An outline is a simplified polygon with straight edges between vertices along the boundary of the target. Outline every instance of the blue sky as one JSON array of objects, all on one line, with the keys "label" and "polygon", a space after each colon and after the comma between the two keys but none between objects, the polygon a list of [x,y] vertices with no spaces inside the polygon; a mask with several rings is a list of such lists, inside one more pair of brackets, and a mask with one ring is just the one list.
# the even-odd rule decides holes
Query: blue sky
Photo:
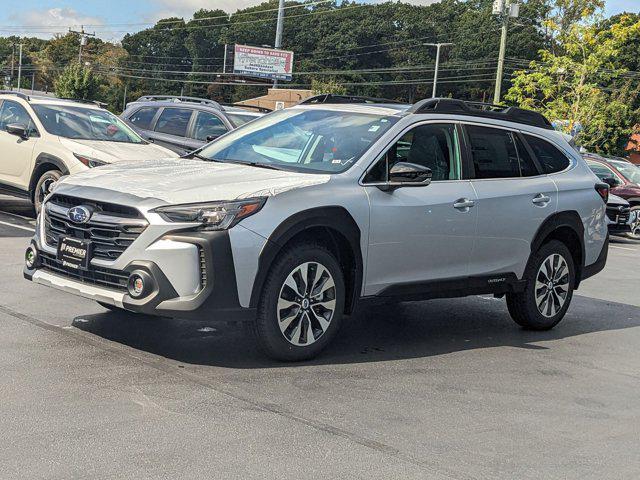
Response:
[{"label": "blue sky", "polygon": [[[30,29],[33,34],[43,37],[49,37],[52,31],[63,32],[69,25],[92,24],[102,24],[150,22],[172,15],[189,17],[191,13],[201,7],[220,8],[231,12],[244,7],[261,3],[262,0],[54,0],[22,0],[18,2],[11,2],[4,0],[5,7],[0,10],[0,35],[9,35],[9,28],[23,25],[38,26]],[[606,0],[606,14],[611,15],[625,11],[640,12],[640,0]],[[143,26],[111,26],[94,28],[107,40],[121,38],[124,32],[143,28]],[[418,4],[432,4],[434,0],[403,0]],[[22,29],[22,34],[27,33],[29,29]],[[94,27],[88,27],[88,31]]]}]

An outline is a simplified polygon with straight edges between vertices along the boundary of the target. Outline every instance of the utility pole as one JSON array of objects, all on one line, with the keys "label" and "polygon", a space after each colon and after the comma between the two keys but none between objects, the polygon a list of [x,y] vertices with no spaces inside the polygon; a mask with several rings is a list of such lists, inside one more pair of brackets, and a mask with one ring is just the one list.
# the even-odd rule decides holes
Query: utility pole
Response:
[{"label": "utility pole", "polygon": [[124,112],[125,108],[126,110],[127,100],[127,93],[128,83],[125,83],[124,87],[123,102],[123,107],[122,111]]},{"label": "utility pole", "polygon": [[[275,49],[280,49],[282,45],[282,41],[284,22],[284,12],[285,0],[279,0],[278,14],[277,19],[276,36],[274,45]],[[275,79],[273,85],[274,88],[277,88],[279,80]]]},{"label": "utility pole", "polygon": [[18,76],[18,80],[17,91],[20,92],[21,86],[22,63],[22,57],[23,45],[21,42],[19,45],[19,55]]},{"label": "utility pole", "polygon": [[14,42],[12,46],[11,65],[11,82],[10,80],[11,90],[13,87],[14,70],[15,58],[15,44]]},{"label": "utility pole", "polygon": [[80,31],[76,31],[69,29],[69,33],[75,34],[80,36],[80,43],[78,61],[82,66],[83,47],[87,45],[89,36],[95,37],[96,35],[95,33],[91,34],[84,31],[84,27],[82,25]]},{"label": "utility pole", "polygon": [[227,57],[227,52],[228,46],[225,42],[224,48],[223,63],[223,73],[226,73]]},{"label": "utility pole", "polygon": [[422,45],[429,46],[436,46],[436,60],[435,65],[433,85],[432,94],[432,98],[436,98],[437,85],[439,65],[440,51],[442,46],[452,46],[454,43],[426,43]]},{"label": "utility pole", "polygon": [[499,16],[502,24],[500,46],[493,102],[495,104],[499,104],[501,100],[501,91],[503,76],[504,64],[507,40],[509,17],[518,17],[519,13],[519,4],[510,2],[513,0],[494,0],[492,13]]}]

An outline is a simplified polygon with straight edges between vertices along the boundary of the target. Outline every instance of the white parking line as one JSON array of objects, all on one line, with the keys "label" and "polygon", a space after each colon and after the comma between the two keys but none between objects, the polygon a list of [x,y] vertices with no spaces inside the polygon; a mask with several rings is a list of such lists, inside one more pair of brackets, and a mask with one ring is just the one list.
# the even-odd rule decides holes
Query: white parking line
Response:
[{"label": "white parking line", "polygon": [[0,224],[3,225],[9,226],[15,228],[20,229],[31,232],[35,232],[35,229],[22,226],[13,224],[12,223],[0,221]]},{"label": "white parking line", "polygon": [[636,252],[638,252],[638,249],[631,248],[614,245],[610,245],[610,248],[614,248],[631,251]]}]

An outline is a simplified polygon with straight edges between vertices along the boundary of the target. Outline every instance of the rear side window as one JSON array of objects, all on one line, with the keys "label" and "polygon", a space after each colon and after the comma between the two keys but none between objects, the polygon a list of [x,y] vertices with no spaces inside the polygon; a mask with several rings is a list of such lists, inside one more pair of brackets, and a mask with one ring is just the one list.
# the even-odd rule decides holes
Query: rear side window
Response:
[{"label": "rear side window", "polygon": [[475,126],[467,126],[466,128],[468,133],[475,172],[475,178],[480,179],[521,177],[518,155],[514,138],[510,131],[485,127]]},{"label": "rear side window", "polygon": [[154,118],[159,108],[153,107],[143,107],[138,110],[131,115],[128,120],[137,127],[141,129],[150,130],[152,125],[153,118]]},{"label": "rear side window", "polygon": [[222,120],[215,115],[205,112],[198,112],[193,131],[193,138],[202,141],[207,141],[207,137],[219,137],[228,131]]},{"label": "rear side window", "polygon": [[562,171],[569,167],[571,161],[560,150],[548,142],[537,137],[528,135],[524,135],[528,143],[532,149],[542,167],[544,172],[548,174]]},{"label": "rear side window", "polygon": [[521,172],[521,176],[525,177],[529,177],[533,176],[540,175],[538,168],[535,163],[524,143],[519,135],[514,134],[519,160],[520,168]]},{"label": "rear side window", "polygon": [[188,125],[192,114],[192,110],[177,108],[165,108],[162,112],[156,124],[155,129],[156,132],[168,134],[182,137],[186,137]]}]

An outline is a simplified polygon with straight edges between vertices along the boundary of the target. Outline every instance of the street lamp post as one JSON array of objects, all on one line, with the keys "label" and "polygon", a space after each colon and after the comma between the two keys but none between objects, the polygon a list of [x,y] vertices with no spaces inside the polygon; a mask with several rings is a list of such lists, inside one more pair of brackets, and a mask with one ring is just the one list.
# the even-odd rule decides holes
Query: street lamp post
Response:
[{"label": "street lamp post", "polygon": [[422,45],[429,46],[436,46],[436,57],[434,75],[432,94],[432,98],[436,98],[437,85],[439,65],[440,51],[442,46],[450,46],[454,43],[426,43]]}]

